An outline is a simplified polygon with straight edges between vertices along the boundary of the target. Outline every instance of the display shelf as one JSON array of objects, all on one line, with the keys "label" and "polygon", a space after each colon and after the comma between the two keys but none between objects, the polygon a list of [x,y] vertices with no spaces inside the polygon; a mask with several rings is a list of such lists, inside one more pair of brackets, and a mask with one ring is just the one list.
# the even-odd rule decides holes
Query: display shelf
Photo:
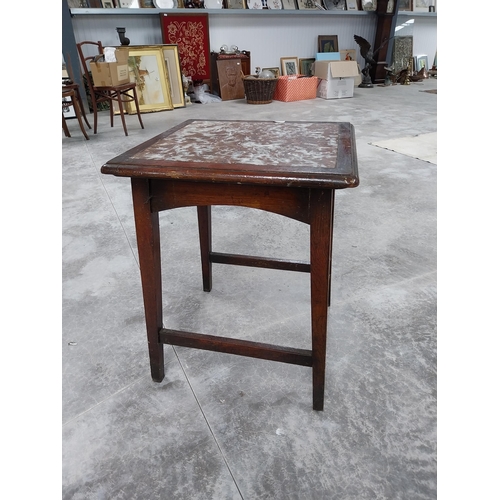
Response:
[{"label": "display shelf", "polygon": [[[359,11],[319,10],[293,10],[283,9],[279,10],[273,9],[178,9],[123,8],[108,9],[90,8],[74,8],[70,10],[72,16],[77,15],[155,15],[161,13],[170,14],[168,13],[187,14],[206,13],[212,15],[265,15],[269,16],[298,15],[313,15],[358,16],[375,15],[375,12]],[[418,15],[421,13],[414,13]]]}]

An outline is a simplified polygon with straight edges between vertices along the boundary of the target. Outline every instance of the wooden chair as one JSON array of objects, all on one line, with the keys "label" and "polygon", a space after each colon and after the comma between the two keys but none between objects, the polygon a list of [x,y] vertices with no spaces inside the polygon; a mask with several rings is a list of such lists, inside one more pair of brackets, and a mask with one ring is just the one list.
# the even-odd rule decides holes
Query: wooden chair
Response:
[{"label": "wooden chair", "polygon": [[[136,82],[131,82],[113,86],[96,86],[94,84],[89,66],[90,62],[95,59],[95,56],[100,56],[104,54],[103,47],[101,42],[84,41],[77,44],[77,48],[87,83],[92,102],[92,109],[94,116],[94,134],[97,133],[98,104],[103,103],[108,103],[110,112],[110,124],[113,128],[113,121],[114,113],[113,102],[117,102],[125,135],[129,136],[126,125],[124,103],[134,101],[136,106],[137,114],[142,130],[144,127],[140,112],[136,89]],[[85,51],[93,50],[94,55],[85,55]]]},{"label": "wooden chair", "polygon": [[79,104],[81,114],[83,119],[87,125],[90,130],[91,127],[88,121],[82,99],[79,86],[75,80],[71,62],[69,54],[67,54],[63,57],[65,57],[66,69],[69,77],[63,77],[63,90],[74,90],[76,98]]},{"label": "wooden chair", "polygon": [[[66,137],[71,137],[66,121],[65,114],[65,108],[66,110],[72,105],[74,110],[82,132],[86,139],[86,140],[90,140],[86,132],[85,127],[83,123],[82,116],[79,103],[74,89],[65,89],[63,85],[62,94],[62,127],[64,131]],[[64,98],[69,98],[69,101]]]}]

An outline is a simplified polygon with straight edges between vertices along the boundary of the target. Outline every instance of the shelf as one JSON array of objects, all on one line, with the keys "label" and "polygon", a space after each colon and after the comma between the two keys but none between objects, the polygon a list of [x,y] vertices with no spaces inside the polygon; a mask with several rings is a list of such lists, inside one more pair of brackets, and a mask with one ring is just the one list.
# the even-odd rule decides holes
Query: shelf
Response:
[{"label": "shelf", "polygon": [[[70,10],[72,16],[77,15],[156,15],[162,13],[191,14],[204,13],[218,15],[265,15],[269,16],[296,15],[313,15],[358,16],[375,15],[375,12],[356,11],[320,10],[294,10],[282,9],[283,10],[270,9],[176,9],[129,8],[122,9],[118,8],[113,9],[85,8],[74,8]],[[415,13],[417,16],[421,13]]]}]

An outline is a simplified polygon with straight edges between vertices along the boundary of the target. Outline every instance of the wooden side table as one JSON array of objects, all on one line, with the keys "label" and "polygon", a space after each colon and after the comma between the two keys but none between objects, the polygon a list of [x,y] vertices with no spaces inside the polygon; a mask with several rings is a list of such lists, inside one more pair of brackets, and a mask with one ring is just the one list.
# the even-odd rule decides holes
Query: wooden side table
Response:
[{"label": "wooden side table", "polygon": [[[189,120],[108,161],[101,169],[102,173],[131,178],[132,192],[152,379],[160,383],[164,377],[163,343],[234,354],[312,367],[313,391],[313,410],[323,410],[324,396],[328,307],[330,299],[334,204],[335,189],[354,188],[359,184],[354,128],[350,123],[324,122],[294,122]],[[198,213],[203,289],[209,293],[212,286],[212,264],[217,263],[309,272],[311,281],[311,319],[312,349],[305,350],[164,328],[163,323],[159,215],[160,211],[196,205]],[[211,237],[211,205],[226,205],[256,208],[279,214],[310,225],[310,262],[301,262],[219,253],[212,250]]]}]

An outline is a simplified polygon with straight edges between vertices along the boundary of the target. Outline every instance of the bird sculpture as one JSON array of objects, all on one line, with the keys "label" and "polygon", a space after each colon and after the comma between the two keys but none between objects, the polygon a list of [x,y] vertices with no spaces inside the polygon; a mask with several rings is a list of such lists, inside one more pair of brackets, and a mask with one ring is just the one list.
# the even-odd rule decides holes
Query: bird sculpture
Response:
[{"label": "bird sculpture", "polygon": [[365,61],[365,66],[362,71],[362,81],[359,87],[364,88],[369,88],[373,87],[373,86],[370,74],[370,69],[377,64],[377,63],[374,57],[380,50],[388,41],[390,39],[386,39],[383,44],[374,51],[372,50],[371,45],[367,40],[358,35],[354,35],[355,42],[359,45],[360,49],[360,53]]}]

